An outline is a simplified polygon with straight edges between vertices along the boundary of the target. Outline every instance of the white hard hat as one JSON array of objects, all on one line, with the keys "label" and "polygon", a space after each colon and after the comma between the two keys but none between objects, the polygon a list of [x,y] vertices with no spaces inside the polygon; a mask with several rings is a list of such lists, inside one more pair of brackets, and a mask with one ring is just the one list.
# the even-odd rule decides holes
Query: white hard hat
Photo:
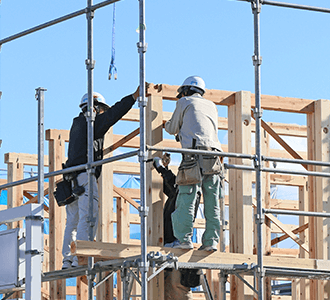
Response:
[{"label": "white hard hat", "polygon": [[[105,101],[104,97],[99,93],[95,92],[93,92],[93,95],[94,105],[102,105],[106,111],[110,107]],[[88,93],[85,93],[81,99],[81,101],[79,107],[82,109],[87,105],[88,101]]]},{"label": "white hard hat", "polygon": [[181,93],[183,89],[183,87],[187,86],[191,87],[195,87],[203,91],[204,94],[205,90],[205,83],[203,79],[201,77],[197,76],[188,76],[190,77],[186,78],[182,85],[181,85],[177,91],[179,92],[177,93]]}]

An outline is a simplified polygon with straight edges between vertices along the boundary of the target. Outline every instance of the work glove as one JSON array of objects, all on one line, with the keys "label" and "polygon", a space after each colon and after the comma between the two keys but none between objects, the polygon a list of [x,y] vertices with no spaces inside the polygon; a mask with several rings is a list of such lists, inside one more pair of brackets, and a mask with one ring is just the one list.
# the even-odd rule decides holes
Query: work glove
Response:
[{"label": "work glove", "polygon": [[164,166],[162,162],[162,158],[158,157],[154,157],[153,160],[153,165],[157,170],[161,167],[165,168],[164,167]]}]

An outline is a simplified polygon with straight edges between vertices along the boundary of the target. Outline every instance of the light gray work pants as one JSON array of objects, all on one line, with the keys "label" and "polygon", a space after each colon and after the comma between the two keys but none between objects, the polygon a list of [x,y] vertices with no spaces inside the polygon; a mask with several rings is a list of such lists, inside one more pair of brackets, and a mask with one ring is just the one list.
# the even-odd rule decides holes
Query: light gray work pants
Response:
[{"label": "light gray work pants", "polygon": [[[89,224],[87,221],[89,214],[88,185],[88,176],[86,172],[82,172],[77,176],[78,186],[84,186],[85,191],[79,198],[79,199],[66,206],[66,214],[67,212],[66,225],[64,235],[63,245],[62,252],[63,258],[63,262],[67,260],[73,262],[73,257],[70,251],[70,245],[72,241],[77,240],[88,240]],[[97,182],[95,176],[92,176],[93,180],[93,216],[96,220],[95,221],[94,231],[93,235],[95,236],[98,223],[98,189]]]}]

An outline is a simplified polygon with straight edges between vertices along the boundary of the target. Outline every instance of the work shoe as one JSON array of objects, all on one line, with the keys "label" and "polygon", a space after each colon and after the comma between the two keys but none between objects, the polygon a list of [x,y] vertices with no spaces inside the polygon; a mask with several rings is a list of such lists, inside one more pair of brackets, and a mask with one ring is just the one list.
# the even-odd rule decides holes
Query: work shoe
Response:
[{"label": "work shoe", "polygon": [[214,251],[212,252],[217,251],[217,247],[215,246],[208,246],[202,245],[202,246],[197,249],[199,250],[212,251]]},{"label": "work shoe", "polygon": [[63,270],[70,268],[71,268],[72,264],[70,260],[65,260],[64,262],[63,260],[62,269]]},{"label": "work shoe", "polygon": [[73,267],[79,267],[79,263],[77,258],[75,256],[71,265]]},{"label": "work shoe", "polygon": [[175,242],[169,243],[167,243],[163,246],[166,247],[175,248],[175,246],[180,245],[180,242],[177,240],[173,241]]},{"label": "work shoe", "polygon": [[182,242],[181,244],[181,242],[173,246],[173,248],[180,249],[193,249],[193,245],[192,242]]}]

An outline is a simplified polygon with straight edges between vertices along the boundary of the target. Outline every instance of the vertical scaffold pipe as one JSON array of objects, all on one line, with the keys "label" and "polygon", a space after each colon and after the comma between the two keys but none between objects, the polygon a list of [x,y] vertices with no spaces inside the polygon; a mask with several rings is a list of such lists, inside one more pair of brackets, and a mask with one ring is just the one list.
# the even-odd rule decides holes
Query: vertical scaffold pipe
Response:
[{"label": "vertical scaffold pipe", "polygon": [[[88,82],[88,97],[87,120],[87,167],[88,183],[88,187],[89,195],[88,193],[89,213],[88,218],[89,226],[88,237],[89,241],[94,241],[94,231],[95,221],[93,217],[93,183],[94,169],[90,166],[94,159],[93,141],[94,139],[94,127],[95,113],[93,109],[93,71],[94,67],[93,52],[93,23],[94,11],[91,10],[92,0],[87,0],[87,15],[86,13],[87,21],[87,58],[86,63]],[[94,261],[93,257],[88,257],[88,271],[87,275],[88,281],[88,299],[93,300],[93,278],[91,272],[93,267]]]},{"label": "vertical scaffold pipe", "polygon": [[140,88],[139,106],[140,108],[140,148],[139,152],[140,170],[140,189],[141,207],[140,205],[139,210],[141,221],[141,262],[140,266],[141,276],[141,292],[142,300],[147,300],[147,274],[148,270],[147,251],[147,219],[148,209],[146,201],[146,163],[147,159],[146,138],[146,109],[147,103],[145,85],[145,54],[146,50],[145,37],[145,5],[144,0],[139,0],[139,41],[137,45],[139,54],[140,82],[139,80]]},{"label": "vertical scaffold pipe", "polygon": [[[44,207],[44,93],[46,89],[40,87],[36,89],[36,98],[38,102],[38,203],[41,204],[42,209]],[[44,241],[43,230],[41,233],[41,237],[42,253],[43,251],[43,247]],[[42,217],[44,217],[44,211],[42,210]]]},{"label": "vertical scaffold pipe", "polygon": [[261,148],[260,144],[261,136],[261,118],[262,114],[261,107],[261,95],[260,72],[261,61],[260,50],[260,18],[261,4],[260,0],[253,0],[252,4],[252,10],[254,17],[254,54],[252,58],[253,60],[255,79],[255,105],[254,114],[256,122],[255,140],[256,158],[255,162],[256,170],[256,189],[257,209],[256,220],[257,224],[258,248],[258,295],[258,300],[264,300],[264,282],[263,253],[262,248],[263,242],[262,231],[262,227],[264,220],[262,208],[261,185],[262,184],[261,179]]},{"label": "vertical scaffold pipe", "polygon": [[255,135],[255,140],[256,158],[255,162],[256,170],[256,189],[257,211],[256,217],[257,227],[257,238],[258,240],[257,245],[258,267],[257,273],[258,277],[258,300],[264,300],[264,279],[263,256],[263,243],[262,226],[264,222],[262,207],[262,196],[261,189],[262,185],[261,170],[261,162],[262,164],[261,155],[261,119],[262,115],[261,106],[261,91],[260,68],[262,60],[260,54],[260,20],[259,18],[261,10],[261,4],[260,0],[254,0],[251,4],[254,17],[254,50],[253,63],[255,70],[255,108],[254,113],[256,126]]},{"label": "vertical scaffold pipe", "polygon": [[46,89],[40,87],[36,89],[36,98],[38,102],[38,203],[40,204],[44,204],[44,149],[44,91],[46,91]]}]

